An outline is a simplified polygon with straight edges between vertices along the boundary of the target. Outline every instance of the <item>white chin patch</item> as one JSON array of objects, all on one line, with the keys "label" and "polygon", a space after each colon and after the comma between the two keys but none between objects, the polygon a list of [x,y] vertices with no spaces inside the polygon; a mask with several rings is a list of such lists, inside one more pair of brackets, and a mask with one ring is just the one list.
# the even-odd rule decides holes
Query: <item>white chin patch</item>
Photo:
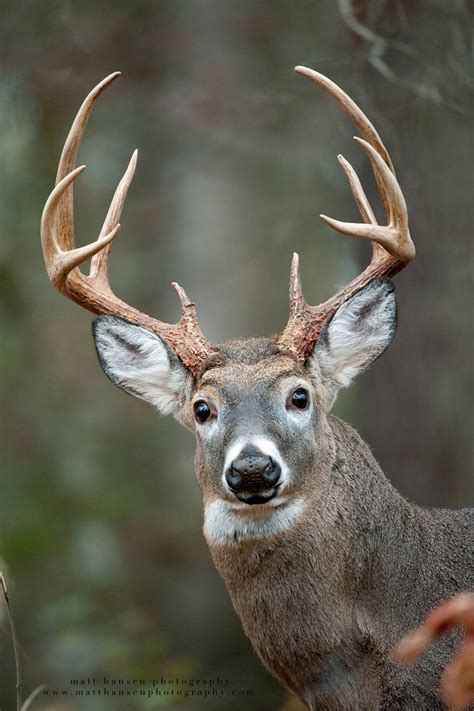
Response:
[{"label": "white chin patch", "polygon": [[267,504],[261,505],[250,505],[243,503],[231,503],[220,499],[206,505],[204,513],[204,534],[209,544],[237,543],[241,540],[270,537],[280,533],[290,528],[304,509],[303,499],[299,497],[290,500],[283,496],[278,496]]}]

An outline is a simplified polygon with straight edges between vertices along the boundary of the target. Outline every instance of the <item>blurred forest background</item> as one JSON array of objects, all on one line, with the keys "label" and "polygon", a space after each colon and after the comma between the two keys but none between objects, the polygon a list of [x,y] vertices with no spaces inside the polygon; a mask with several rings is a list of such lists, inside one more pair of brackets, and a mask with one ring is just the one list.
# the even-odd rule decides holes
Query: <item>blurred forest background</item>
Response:
[{"label": "blurred forest background", "polygon": [[[226,679],[234,690],[251,690],[253,695],[216,701],[170,697],[119,700],[39,697],[31,708],[108,710],[158,708],[274,710],[298,707],[263,668],[240,628],[224,587],[213,567],[202,534],[201,496],[193,472],[193,438],[172,419],[159,417],[150,407],[111,386],[98,365],[90,332],[90,316],[51,288],[44,269],[39,237],[40,214],[53,182],[61,147],[77,108],[90,89],[112,70],[124,75],[101,99],[90,122],[79,161],[89,166],[76,190],[76,225],[79,244],[95,239],[114,189],[133,149],[139,147],[139,166],[112,255],[111,282],[123,299],[165,320],[175,320],[179,310],[169,282],[176,278],[197,302],[203,331],[213,340],[279,331],[287,319],[287,283],[292,250],[300,251],[306,296],[314,304],[356,274],[371,253],[368,246],[335,234],[318,220],[319,211],[346,220],[357,215],[336,155],[341,151],[356,167],[376,202],[370,166],[352,139],[355,129],[327,95],[292,70],[296,63],[316,68],[342,85],[371,117],[391,152],[407,200],[418,259],[397,278],[399,333],[389,351],[337,402],[336,413],[349,420],[369,442],[388,477],[405,496],[421,505],[454,507],[472,503],[472,335],[469,302],[472,284],[472,75],[470,64],[471,3],[457,0],[143,0],[136,1],[2,0],[0,7],[0,483],[0,567],[7,576],[20,641],[25,692],[44,682],[52,689],[67,688],[74,677]],[[0,709],[14,709],[15,669],[5,605],[0,606]]]}]

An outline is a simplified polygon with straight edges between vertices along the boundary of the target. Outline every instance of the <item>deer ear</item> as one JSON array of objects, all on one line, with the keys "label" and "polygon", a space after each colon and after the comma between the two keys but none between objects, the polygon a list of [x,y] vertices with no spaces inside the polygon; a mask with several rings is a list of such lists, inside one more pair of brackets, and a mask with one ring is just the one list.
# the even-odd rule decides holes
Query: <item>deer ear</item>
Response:
[{"label": "deer ear", "polygon": [[175,354],[158,336],[147,330],[116,317],[102,316],[93,321],[93,333],[96,349],[100,363],[105,373],[113,383],[130,394],[148,402],[165,414],[173,413],[177,414],[184,403],[186,384],[190,376],[188,371]]},{"label": "deer ear", "polygon": [[323,328],[310,359],[317,359],[323,380],[327,386],[331,406],[334,401],[339,388],[348,386],[356,375],[367,367],[382,354],[392,341],[396,331],[397,320],[396,303],[393,283],[388,279],[376,279],[359,291],[339,308]]}]

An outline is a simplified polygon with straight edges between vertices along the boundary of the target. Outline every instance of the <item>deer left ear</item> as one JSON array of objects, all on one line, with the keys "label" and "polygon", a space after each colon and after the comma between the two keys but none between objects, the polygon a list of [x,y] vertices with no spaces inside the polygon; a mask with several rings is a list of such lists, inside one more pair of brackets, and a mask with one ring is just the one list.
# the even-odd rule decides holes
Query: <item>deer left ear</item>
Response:
[{"label": "deer left ear", "polygon": [[388,279],[376,279],[359,291],[339,308],[324,326],[310,358],[309,367],[316,358],[324,381],[328,388],[332,405],[339,388],[348,386],[356,375],[367,367],[383,353],[393,340],[396,331],[397,319],[396,303],[393,283]]}]

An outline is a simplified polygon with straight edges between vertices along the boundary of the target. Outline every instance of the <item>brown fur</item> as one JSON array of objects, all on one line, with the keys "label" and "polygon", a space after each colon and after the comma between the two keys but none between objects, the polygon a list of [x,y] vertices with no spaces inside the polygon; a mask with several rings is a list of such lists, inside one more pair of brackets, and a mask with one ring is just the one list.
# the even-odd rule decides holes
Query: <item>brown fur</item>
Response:
[{"label": "brown fur", "polygon": [[[440,673],[453,648],[453,637],[439,643],[432,653],[411,669],[401,668],[390,659],[390,650],[406,631],[418,623],[428,609],[444,598],[473,584],[469,540],[472,531],[467,512],[425,511],[406,502],[388,482],[368,448],[351,427],[319,409],[313,436],[318,443],[318,455],[296,479],[295,489],[306,499],[306,509],[292,528],[272,537],[218,544],[208,541],[213,559],[227,587],[245,631],[265,665],[310,707],[317,710],[443,708],[436,694]],[[230,359],[224,348],[219,366],[205,370],[195,390],[212,380],[215,396],[242,398],[242,390],[271,393],[271,381],[290,367],[299,376],[302,367],[285,355],[248,354],[249,343],[232,343]],[[197,444],[196,469],[207,500],[216,495],[215,478]],[[313,395],[320,404],[325,401],[315,387]]]},{"label": "brown fur", "polygon": [[[337,389],[380,354],[394,336],[396,315],[391,283],[381,282],[371,285],[343,307],[327,325],[306,364],[281,349],[273,339],[252,339],[219,345],[194,379],[167,345],[144,330],[116,319],[100,318],[94,327],[99,359],[110,378],[121,387],[170,411],[171,402],[175,416],[196,434],[196,472],[203,491],[206,518],[205,533],[215,564],[227,587],[245,631],[265,666],[312,709],[331,711],[442,709],[437,693],[441,673],[452,652],[457,635],[444,636],[416,665],[405,669],[391,659],[390,650],[437,603],[455,593],[473,586],[473,538],[472,511],[426,511],[405,501],[389,483],[368,448],[352,428],[329,414]],[[239,502],[222,477],[232,447],[256,437],[276,445],[279,458],[290,473],[282,497],[276,495],[273,503],[250,505]],[[308,389],[311,405],[304,413],[290,410],[288,398],[301,383]],[[206,424],[196,422],[192,404],[201,397],[211,401],[217,415]]]}]

